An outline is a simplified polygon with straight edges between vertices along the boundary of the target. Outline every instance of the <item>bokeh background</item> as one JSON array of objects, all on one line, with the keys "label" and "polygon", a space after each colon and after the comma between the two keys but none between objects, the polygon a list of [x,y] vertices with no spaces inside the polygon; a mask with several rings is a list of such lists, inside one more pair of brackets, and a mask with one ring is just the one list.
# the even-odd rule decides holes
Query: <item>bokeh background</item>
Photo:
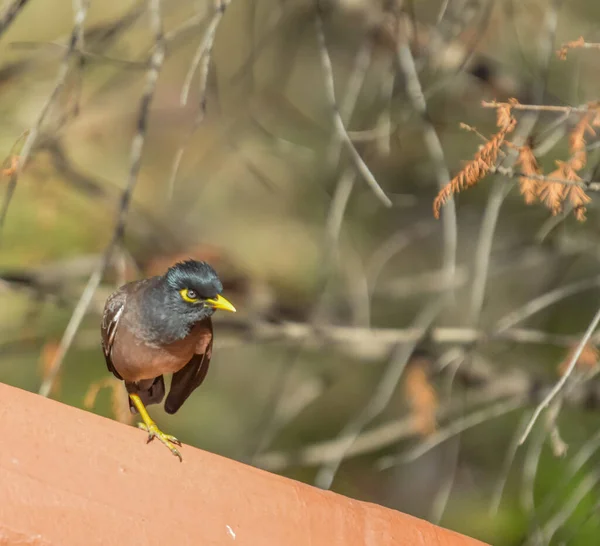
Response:
[{"label": "bokeh background", "polygon": [[[28,1],[10,24],[3,25],[0,46],[0,151],[7,159],[0,181],[6,212],[0,234],[0,381],[35,392],[56,371],[50,397],[133,425],[122,386],[109,375],[101,352],[99,322],[105,299],[121,282],[163,272],[175,261],[189,257],[209,260],[220,273],[237,315],[215,315],[216,346],[208,378],[174,417],[155,405],[149,409],[161,427],[184,442],[358,498],[399,509],[500,546],[531,544],[596,544],[600,533],[598,453],[600,442],[595,336],[566,388],[541,417],[522,447],[516,444],[532,410],[553,385],[598,307],[598,207],[592,191],[586,223],[579,223],[568,208],[555,217],[541,204],[525,205],[513,178],[490,176],[460,195],[434,220],[431,206],[441,184],[458,172],[484,141],[462,122],[488,137],[497,131],[494,110],[481,107],[482,100],[515,98],[526,104],[580,105],[600,98],[597,48],[571,50],[564,61],[555,54],[562,43],[584,36],[589,43],[599,40],[600,3],[589,0],[396,0],[230,0],[221,18],[212,0],[171,0],[160,3],[166,53],[152,100],[139,173],[127,215],[125,235],[114,248],[101,283],[64,359],[56,351],[80,296],[113,237],[120,200],[130,175],[132,147],[151,54],[157,43],[151,26],[153,2],[91,1],[83,26],[83,41],[66,57],[76,14],[86,10],[75,1]],[[518,113],[519,138],[529,138],[546,172],[568,155],[568,135],[579,118],[560,112]],[[46,106],[48,110],[22,172],[16,178],[10,167]],[[585,180],[599,180],[596,137],[589,133]],[[393,204],[385,207],[356,166],[362,160]],[[213,47],[194,71],[194,57],[215,28]],[[339,112],[353,148],[341,139],[334,113]]]}]

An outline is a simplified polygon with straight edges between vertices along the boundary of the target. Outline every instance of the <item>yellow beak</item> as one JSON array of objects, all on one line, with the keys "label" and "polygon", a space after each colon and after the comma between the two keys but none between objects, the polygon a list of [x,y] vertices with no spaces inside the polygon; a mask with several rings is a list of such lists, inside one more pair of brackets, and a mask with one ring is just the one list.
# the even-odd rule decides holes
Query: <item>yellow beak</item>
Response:
[{"label": "yellow beak", "polygon": [[215,299],[208,299],[204,301],[215,309],[219,309],[235,313],[236,311],[235,307],[226,299],[218,294]]}]

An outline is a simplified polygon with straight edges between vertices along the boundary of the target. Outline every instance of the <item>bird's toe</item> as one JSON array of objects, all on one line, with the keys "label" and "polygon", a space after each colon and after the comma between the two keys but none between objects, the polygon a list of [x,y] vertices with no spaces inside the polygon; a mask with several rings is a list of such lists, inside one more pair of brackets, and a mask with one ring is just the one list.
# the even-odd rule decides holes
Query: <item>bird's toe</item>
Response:
[{"label": "bird's toe", "polygon": [[138,427],[148,433],[147,443],[151,442],[155,437],[162,443],[176,456],[182,461],[182,456],[175,446],[182,446],[181,442],[174,436],[163,433],[157,426],[155,423],[148,425],[144,423],[138,423]]}]

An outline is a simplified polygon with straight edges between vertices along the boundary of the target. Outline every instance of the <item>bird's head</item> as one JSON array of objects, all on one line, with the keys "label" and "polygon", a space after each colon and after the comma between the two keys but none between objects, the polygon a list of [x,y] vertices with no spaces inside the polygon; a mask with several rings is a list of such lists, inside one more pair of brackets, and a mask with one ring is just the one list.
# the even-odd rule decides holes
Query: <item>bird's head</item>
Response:
[{"label": "bird's head", "polygon": [[223,288],[222,284],[213,268],[205,262],[192,260],[180,262],[170,267],[164,277],[166,284],[170,306],[189,324],[197,322],[211,316],[217,309],[236,312],[235,307],[221,295]]}]

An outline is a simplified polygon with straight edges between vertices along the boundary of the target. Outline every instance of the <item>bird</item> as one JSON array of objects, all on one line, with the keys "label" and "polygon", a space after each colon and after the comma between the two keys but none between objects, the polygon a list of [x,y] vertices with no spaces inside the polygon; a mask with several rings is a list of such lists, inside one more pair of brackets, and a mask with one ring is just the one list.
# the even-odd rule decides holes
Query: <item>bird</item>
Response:
[{"label": "bird", "polygon": [[160,430],[147,411],[146,406],[161,403],[165,395],[164,374],[173,374],[170,389],[164,404],[165,411],[170,414],[176,413],[188,397],[205,379],[211,358],[213,345],[213,331],[211,317],[217,309],[236,313],[235,307],[221,295],[223,286],[216,272],[207,262],[190,259],[176,263],[167,269],[165,274],[126,283],[111,294],[106,300],[101,325],[102,347],[108,370],[126,385],[131,413],[139,413],[141,421],[137,426],[148,433],[148,443],[157,437],[181,462],[182,457],[177,447],[182,445],[177,438]]}]

